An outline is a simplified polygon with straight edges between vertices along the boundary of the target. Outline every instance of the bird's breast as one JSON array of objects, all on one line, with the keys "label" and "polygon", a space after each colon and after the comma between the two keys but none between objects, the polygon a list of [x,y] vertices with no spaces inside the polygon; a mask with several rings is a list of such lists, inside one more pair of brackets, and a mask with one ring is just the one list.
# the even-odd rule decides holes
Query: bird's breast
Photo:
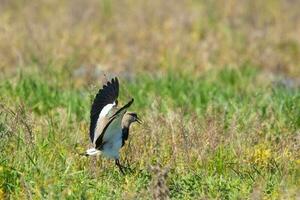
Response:
[{"label": "bird's breast", "polygon": [[122,139],[121,137],[117,139],[114,139],[116,140],[110,142],[106,142],[103,146],[101,150],[104,156],[108,157],[109,158],[118,159],[119,157],[119,151],[122,145]]}]

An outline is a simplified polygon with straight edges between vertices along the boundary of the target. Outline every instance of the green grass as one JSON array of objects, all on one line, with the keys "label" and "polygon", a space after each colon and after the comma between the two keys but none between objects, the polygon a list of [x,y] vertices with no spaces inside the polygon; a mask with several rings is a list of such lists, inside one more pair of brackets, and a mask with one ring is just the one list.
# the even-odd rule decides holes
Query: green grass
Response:
[{"label": "green grass", "polygon": [[2,197],[14,199],[28,198],[39,199],[114,199],[151,198],[152,192],[150,185],[153,175],[149,170],[149,165],[159,165],[170,168],[167,180],[171,198],[176,199],[193,199],[197,198],[220,199],[246,199],[254,197],[272,199],[296,199],[299,195],[299,166],[300,92],[299,88],[289,88],[275,83],[266,77],[265,73],[248,65],[239,69],[225,68],[221,70],[211,70],[198,76],[188,72],[169,72],[164,75],[141,75],[127,81],[121,77],[121,103],[125,103],[131,96],[136,99],[131,109],[137,112],[144,121],[144,125],[134,125],[129,142],[121,152],[123,164],[130,165],[134,172],[122,176],[112,162],[101,157],[97,158],[84,158],[78,155],[88,147],[89,141],[88,136],[89,114],[90,105],[94,95],[100,85],[91,86],[77,86],[73,77],[66,72],[27,72],[23,71],[13,78],[0,81],[1,104],[0,129],[0,186]]},{"label": "green grass", "polygon": [[[155,186],[157,179],[164,179],[163,172],[154,172],[152,165],[161,165],[164,170],[169,169],[168,177],[160,189],[169,188],[172,199],[299,199],[300,161],[299,145],[300,115],[300,83],[298,78],[300,74],[300,44],[299,40],[300,20],[300,1],[256,0],[237,1],[208,0],[165,1],[155,0],[126,1],[106,0],[76,1],[60,0],[43,1],[37,0],[25,1],[0,1],[0,190],[0,199],[150,199],[158,190]],[[130,165],[134,172],[121,176],[113,162],[100,157],[87,159],[77,155],[89,147],[89,109],[94,96],[101,85],[102,72],[118,74],[121,82],[120,102],[125,103],[133,96],[135,101],[131,108],[144,119],[144,125],[133,125],[129,142],[121,152],[123,164]]]}]

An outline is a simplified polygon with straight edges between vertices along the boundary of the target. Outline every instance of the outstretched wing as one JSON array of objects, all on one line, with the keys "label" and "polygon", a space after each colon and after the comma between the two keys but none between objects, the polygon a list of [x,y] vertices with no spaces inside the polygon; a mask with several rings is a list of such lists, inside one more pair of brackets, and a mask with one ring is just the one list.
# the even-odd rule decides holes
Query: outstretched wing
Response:
[{"label": "outstretched wing", "polygon": [[95,131],[98,119],[100,116],[100,114],[104,117],[110,110],[113,106],[117,104],[117,100],[119,93],[119,83],[117,78],[113,78],[112,80],[107,82],[106,85],[104,85],[102,89],[100,89],[94,99],[93,103],[91,107],[90,120],[90,138],[93,143],[95,139]]},{"label": "outstretched wing", "polygon": [[108,122],[104,128],[103,128],[102,132],[98,138],[97,137],[95,144],[97,149],[98,148],[102,145],[102,143],[108,142],[112,142],[112,143],[118,138],[122,139],[122,127],[121,125],[122,119],[127,110],[131,105],[133,103],[134,99],[131,99],[128,103],[118,110],[117,110],[113,116],[111,116]]}]

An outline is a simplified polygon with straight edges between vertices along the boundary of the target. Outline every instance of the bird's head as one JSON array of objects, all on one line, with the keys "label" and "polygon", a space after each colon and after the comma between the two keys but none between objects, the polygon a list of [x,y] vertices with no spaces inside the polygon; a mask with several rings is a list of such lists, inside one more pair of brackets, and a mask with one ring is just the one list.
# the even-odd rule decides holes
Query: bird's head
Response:
[{"label": "bird's head", "polygon": [[130,126],[131,123],[136,122],[140,123],[141,124],[142,122],[135,112],[126,112],[126,113],[123,118],[123,124],[127,126]]}]

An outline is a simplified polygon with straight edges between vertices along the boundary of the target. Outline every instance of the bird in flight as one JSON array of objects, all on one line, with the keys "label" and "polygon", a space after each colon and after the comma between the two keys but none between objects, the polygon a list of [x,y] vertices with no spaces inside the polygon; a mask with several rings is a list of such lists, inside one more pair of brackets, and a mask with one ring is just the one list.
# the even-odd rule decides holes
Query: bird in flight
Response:
[{"label": "bird in flight", "polygon": [[134,100],[133,98],[126,104],[122,107],[118,109],[119,82],[117,78],[113,78],[112,80],[103,85],[103,88],[99,90],[95,97],[91,107],[90,120],[90,138],[95,148],[88,149],[85,155],[88,156],[98,155],[102,153],[106,157],[114,159],[115,163],[118,167],[122,174],[124,174],[123,167],[120,163],[119,158],[119,152],[120,148],[124,146],[125,142],[128,138],[130,125],[134,122],[142,123],[135,112],[127,112],[127,109],[130,107]]}]

